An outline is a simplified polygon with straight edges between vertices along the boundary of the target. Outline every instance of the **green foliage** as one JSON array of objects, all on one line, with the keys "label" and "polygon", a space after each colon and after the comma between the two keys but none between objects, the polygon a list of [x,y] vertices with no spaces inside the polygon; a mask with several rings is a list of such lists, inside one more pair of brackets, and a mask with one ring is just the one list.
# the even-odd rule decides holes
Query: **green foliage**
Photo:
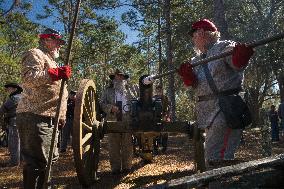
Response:
[{"label": "green foliage", "polygon": [[[23,3],[15,10],[6,15],[3,23],[0,23],[0,71],[0,86],[1,86],[8,82],[20,82],[20,63],[22,54],[29,49],[35,46],[37,39],[36,41],[37,36],[36,35],[37,25],[28,20],[24,13],[30,10],[27,3]],[[2,100],[7,97],[3,92],[4,89],[1,87],[0,90],[0,99]],[[0,8],[0,12],[4,12],[6,11]]]},{"label": "green foliage", "polygon": [[[110,0],[87,0],[82,1],[72,53],[71,62],[73,75],[69,83],[69,89],[77,89],[81,79],[86,78],[95,80],[98,94],[99,95],[109,82],[108,76],[116,67],[126,72],[130,75],[132,83],[137,83],[140,76],[147,73],[155,74],[160,71],[165,72],[169,69],[166,60],[166,42],[167,33],[165,13],[165,0],[134,0],[130,1]],[[267,37],[284,30],[283,18],[284,12],[284,2],[280,0],[229,0],[224,1],[225,9],[225,16],[228,26],[228,32],[234,41],[246,42]],[[39,26],[31,22],[26,16],[31,11],[32,5],[29,1],[22,1],[0,20],[0,69],[1,85],[8,81],[19,81],[20,62],[22,53],[31,48],[37,46],[37,35]],[[249,92],[250,103],[256,113],[263,104],[267,104],[278,98],[279,92],[278,82],[284,74],[283,68],[284,64],[283,41],[279,41],[257,49],[245,73],[245,90]],[[194,56],[194,52],[191,43],[191,38],[188,34],[191,24],[195,21],[202,18],[214,19],[214,1],[203,1],[171,0],[171,26],[173,63],[175,67]],[[36,16],[41,20],[52,19],[57,25],[61,25],[66,40],[70,34],[76,1],[56,0],[49,0],[42,13]],[[189,119],[194,119],[194,103],[188,90],[183,88],[183,84],[177,76],[175,85],[176,91],[176,97],[177,117],[182,120]],[[139,32],[140,41],[134,45],[124,45],[126,35],[120,31],[118,21],[106,15],[96,14],[100,10],[114,10],[126,4],[128,8],[122,16],[122,21]],[[166,90],[169,85],[167,79],[163,79],[163,85]],[[0,6],[0,14],[8,11],[1,6]],[[0,5],[5,4],[7,0],[0,0]],[[62,55],[66,50],[66,46],[62,50]],[[59,62],[64,63],[64,56]],[[158,48],[161,43],[161,49]]]},{"label": "green foliage", "polygon": [[[176,104],[177,102],[176,111],[176,112],[178,120],[183,121],[194,121],[196,120],[195,109],[195,102],[190,94],[191,91],[182,89],[183,90],[179,90],[179,92],[177,95],[177,99]],[[188,97],[191,96],[191,98]]]},{"label": "green foliage", "polygon": [[[125,34],[119,31],[117,21],[113,18],[106,16],[97,15],[95,11],[117,7],[119,1],[111,0],[106,1],[91,0],[87,1],[82,1],[78,21],[78,28],[76,32],[75,43],[73,46],[71,62],[72,64],[73,75],[69,84],[69,88],[74,89],[78,88],[81,79],[86,78],[95,80],[98,96],[99,96],[103,89],[108,85],[109,81],[108,75],[116,68],[118,68],[128,73],[131,77],[142,71],[144,66],[144,57],[139,50],[131,46],[124,44]],[[38,18],[43,19],[50,17],[56,17],[55,21],[64,26],[64,33],[67,37],[71,30],[72,20],[74,16],[75,1],[51,0],[53,1],[49,1],[49,5],[45,7],[45,11],[42,15],[38,15]],[[133,80],[138,80],[134,76]]]},{"label": "green foliage", "polygon": [[[227,22],[230,35],[237,41],[246,42],[264,38],[283,31],[283,8],[284,2],[279,0],[256,0],[252,1],[246,0],[240,0],[236,1],[230,0],[225,2],[225,15]],[[272,97],[275,98],[275,94],[279,93],[279,88],[275,87],[275,84],[281,75],[283,75],[283,42],[279,42],[270,44],[265,47],[258,48],[250,64],[245,73],[245,90],[249,92],[251,97],[250,101],[254,112],[257,112],[264,102]],[[172,29],[173,61],[176,66],[185,61],[190,59],[194,54],[192,47],[190,36],[187,34],[192,22],[202,18],[214,19],[213,1],[195,1],[171,0],[171,21]],[[158,41],[157,37],[158,28],[157,21],[161,18],[161,35],[163,54],[163,58],[165,61],[165,42],[166,38],[164,10],[164,1],[144,1],[138,0],[133,2],[134,10],[125,14],[123,18],[126,23],[133,28],[141,31],[141,36],[140,47],[151,58],[151,62],[157,63],[152,66],[152,70],[157,73],[158,64]],[[183,96],[177,95],[177,109],[179,116],[185,117],[187,113],[180,107],[184,107],[186,111],[188,107],[184,105]],[[181,89],[183,84],[179,80],[176,85],[177,90]],[[162,67],[163,73],[168,69],[164,62]],[[164,81],[164,85],[167,86],[167,82]],[[178,95],[181,92],[177,91]]]}]

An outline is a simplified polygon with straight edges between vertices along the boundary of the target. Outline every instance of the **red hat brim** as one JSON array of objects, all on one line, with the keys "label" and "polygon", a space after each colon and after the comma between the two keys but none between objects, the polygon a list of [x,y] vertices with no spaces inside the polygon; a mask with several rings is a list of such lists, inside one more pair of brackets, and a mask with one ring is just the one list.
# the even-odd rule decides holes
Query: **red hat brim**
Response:
[{"label": "red hat brim", "polygon": [[66,43],[66,41],[62,39],[62,36],[61,35],[53,34],[39,34],[39,38],[40,38],[44,39],[49,38],[57,40],[60,45],[65,45]]}]

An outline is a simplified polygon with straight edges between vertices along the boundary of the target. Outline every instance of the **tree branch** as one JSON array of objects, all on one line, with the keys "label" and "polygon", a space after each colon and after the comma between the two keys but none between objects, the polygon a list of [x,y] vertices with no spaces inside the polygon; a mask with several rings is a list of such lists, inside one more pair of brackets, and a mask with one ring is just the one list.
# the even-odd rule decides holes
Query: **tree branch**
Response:
[{"label": "tree branch", "polygon": [[21,0],[14,0],[14,1],[10,8],[5,12],[0,15],[3,16],[4,16],[14,9],[15,7],[19,5],[20,1]]}]

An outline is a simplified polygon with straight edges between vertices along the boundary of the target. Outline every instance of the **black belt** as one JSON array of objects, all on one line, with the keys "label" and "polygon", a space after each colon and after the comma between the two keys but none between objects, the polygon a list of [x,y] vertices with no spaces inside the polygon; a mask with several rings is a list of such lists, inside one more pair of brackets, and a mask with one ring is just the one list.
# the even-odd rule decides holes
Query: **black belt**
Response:
[{"label": "black belt", "polygon": [[32,113],[28,112],[21,112],[23,113],[19,113],[18,116],[21,116],[27,119],[30,119],[34,121],[35,122],[42,122],[49,123],[50,125],[51,121],[53,125],[55,122],[55,118],[50,116],[45,116]]},{"label": "black belt", "polygon": [[15,116],[5,116],[4,119],[9,119],[16,118],[16,113]]},{"label": "black belt", "polygon": [[216,94],[211,94],[202,96],[198,96],[198,102],[211,100],[215,99],[219,96],[226,96],[238,94],[242,89],[238,88],[236,89],[231,89],[224,91],[222,91]]}]

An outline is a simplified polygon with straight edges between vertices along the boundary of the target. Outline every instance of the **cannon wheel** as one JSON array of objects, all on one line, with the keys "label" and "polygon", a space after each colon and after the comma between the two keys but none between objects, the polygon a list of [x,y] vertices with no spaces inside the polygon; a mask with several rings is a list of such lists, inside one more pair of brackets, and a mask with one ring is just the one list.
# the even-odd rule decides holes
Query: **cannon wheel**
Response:
[{"label": "cannon wheel", "polygon": [[99,158],[100,145],[100,141],[98,133],[98,129],[99,123],[96,119],[96,98],[95,100],[96,93],[94,81],[86,79],[83,79],[80,84],[79,88],[76,95],[76,99],[74,113],[73,136],[73,149],[75,165],[78,178],[80,183],[84,186],[88,186],[92,184],[97,178],[97,173]]}]

